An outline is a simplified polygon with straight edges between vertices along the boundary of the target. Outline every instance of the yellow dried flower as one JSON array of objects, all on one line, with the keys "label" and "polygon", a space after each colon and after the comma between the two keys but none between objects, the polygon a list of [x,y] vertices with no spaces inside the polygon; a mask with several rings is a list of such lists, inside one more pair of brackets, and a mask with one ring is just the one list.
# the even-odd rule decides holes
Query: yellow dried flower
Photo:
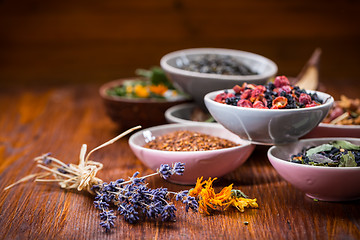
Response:
[{"label": "yellow dried flower", "polygon": [[213,182],[218,178],[211,179],[210,177],[208,180],[202,181],[203,177],[197,179],[197,182],[195,187],[189,191],[189,195],[197,198],[199,205],[199,211],[208,215],[210,215],[210,209],[222,211],[226,210],[229,206],[233,206],[237,208],[240,212],[244,212],[244,208],[258,208],[257,199],[251,199],[239,196],[238,194],[234,194],[234,190],[232,188],[233,184],[223,188],[219,193],[215,194],[214,188],[212,186]]},{"label": "yellow dried flower", "polygon": [[149,88],[152,93],[159,95],[163,95],[168,89],[165,85],[161,84],[157,85],[151,85]]},{"label": "yellow dried flower", "polygon": [[127,85],[126,88],[126,93],[128,94],[132,94],[133,90],[134,90],[133,86],[129,85]]},{"label": "yellow dried flower", "polygon": [[149,92],[147,88],[146,87],[139,84],[137,85],[135,85],[134,91],[136,95],[137,96],[142,98],[146,98],[149,97]]}]

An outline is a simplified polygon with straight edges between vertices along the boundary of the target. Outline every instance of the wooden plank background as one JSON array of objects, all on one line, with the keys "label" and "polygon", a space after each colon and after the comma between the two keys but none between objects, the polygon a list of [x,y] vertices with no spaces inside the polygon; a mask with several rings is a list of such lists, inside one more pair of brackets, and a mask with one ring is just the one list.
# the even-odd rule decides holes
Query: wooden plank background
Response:
[{"label": "wooden plank background", "polygon": [[[261,54],[275,61],[279,67],[279,74],[295,76],[316,47],[322,47],[321,78],[331,88],[337,88],[344,84],[355,84],[359,86],[360,73],[358,69],[360,62],[360,1],[352,0],[317,1],[307,0],[286,1],[282,0],[224,0],[220,1],[212,0],[163,0],[147,1],[143,0],[125,1],[112,0],[106,1],[83,0],[75,1],[64,0],[44,1],[2,0],[0,4],[0,80],[3,87],[9,87],[95,83],[102,83],[118,78],[133,76],[136,68],[146,68],[159,64],[160,58],[166,53],[184,48],[201,47],[220,47],[244,50]],[[351,97],[358,95],[355,91],[349,93]]]}]

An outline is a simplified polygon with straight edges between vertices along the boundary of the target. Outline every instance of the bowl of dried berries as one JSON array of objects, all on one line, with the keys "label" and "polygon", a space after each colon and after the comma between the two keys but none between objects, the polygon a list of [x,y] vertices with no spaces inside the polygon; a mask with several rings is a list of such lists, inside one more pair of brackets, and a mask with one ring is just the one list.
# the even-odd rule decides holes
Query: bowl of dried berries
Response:
[{"label": "bowl of dried berries", "polygon": [[148,167],[154,170],[158,169],[163,164],[174,164],[180,160],[185,164],[186,170],[183,176],[174,176],[168,181],[181,184],[195,184],[198,177],[204,177],[205,180],[210,177],[220,177],[234,170],[240,166],[246,161],[253,151],[255,146],[248,141],[242,139],[227,130],[219,124],[209,123],[197,123],[187,123],[169,124],[148,128],[137,132],[129,138],[129,145],[136,156],[140,160]]},{"label": "bowl of dried berries", "polygon": [[100,87],[99,92],[103,100],[107,113],[114,122],[118,124],[120,129],[127,129],[137,125],[141,125],[144,127],[148,127],[166,123],[166,120],[164,116],[165,111],[170,107],[191,101],[189,97],[178,90],[170,83],[161,68],[153,68],[150,70],[137,69],[138,77],[115,80],[104,84]]},{"label": "bowl of dried berries", "polygon": [[263,84],[276,75],[278,69],[276,64],[269,59],[260,55],[248,52],[238,50],[215,48],[196,48],[177,51],[169,53],[162,57],[160,64],[171,81],[177,86],[192,97],[197,104],[205,108],[203,98],[206,93],[213,91],[232,87],[236,84],[241,84],[245,82],[257,84]]},{"label": "bowl of dried berries", "polygon": [[273,83],[271,82],[265,85],[258,85],[245,83],[241,86],[237,85],[230,89],[212,92],[207,94],[204,98],[206,106],[216,121],[223,125],[227,129],[243,138],[259,144],[284,144],[296,141],[317,126],[325,117],[333,104],[334,100],[330,95],[322,92],[314,91],[307,91],[291,85],[285,76],[278,76]]},{"label": "bowl of dried berries", "polygon": [[303,139],[298,142],[285,145],[271,147],[268,151],[268,156],[269,160],[280,176],[290,183],[290,184],[306,193],[306,195],[317,200],[330,201],[343,201],[360,199],[360,189],[358,185],[360,178],[360,138],[313,138],[311,139]]}]

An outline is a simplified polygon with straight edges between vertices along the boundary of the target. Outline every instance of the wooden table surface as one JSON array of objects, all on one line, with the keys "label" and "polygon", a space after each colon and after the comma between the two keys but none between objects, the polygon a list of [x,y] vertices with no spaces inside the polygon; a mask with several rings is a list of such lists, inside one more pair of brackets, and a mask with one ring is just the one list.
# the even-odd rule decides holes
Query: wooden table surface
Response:
[{"label": "wooden table surface", "polygon": [[[209,1],[205,0],[101,1],[80,0],[76,1],[28,1],[0,1],[0,227],[0,239],[240,239],[360,239],[360,201],[337,203],[313,201],[281,179],[269,162],[266,155],[268,147],[258,146],[244,165],[215,182],[216,191],[232,183],[251,197],[258,199],[259,209],[247,209],[243,214],[234,210],[211,216],[205,216],[198,213],[185,213],[183,206],[176,203],[177,210],[177,221],[173,223],[147,222],[131,225],[118,218],[115,229],[109,234],[104,233],[99,224],[99,212],[93,206],[93,196],[79,192],[62,190],[57,184],[23,183],[7,191],[1,191],[4,187],[29,174],[40,171],[34,165],[33,158],[48,152],[67,163],[77,163],[81,145],[85,143],[91,149],[116,136],[120,131],[105,113],[98,91],[99,85],[114,79],[134,76],[135,68],[148,68],[158,64],[163,54],[180,49],[198,47],[217,47],[238,49],[258,53],[278,63],[279,73],[295,77],[315,48],[320,47],[323,51],[320,68],[321,88],[338,99],[342,93],[352,98],[359,97],[360,33],[360,1],[299,0],[295,1],[271,0],[237,0]],[[127,178],[137,171],[144,175],[152,172],[134,156],[125,138],[93,154],[93,159],[105,164],[98,176],[105,181]],[[175,192],[193,187],[172,184],[157,177],[148,180],[150,188],[166,187]]]},{"label": "wooden table surface", "polygon": [[[147,221],[132,225],[124,221],[120,216],[116,221],[116,226],[110,233],[105,233],[99,225],[99,213],[93,206],[93,196],[85,193],[60,189],[59,185],[29,182],[20,184],[7,191],[0,191],[0,239],[222,239],[360,239],[360,202],[315,202],[283,180],[269,163],[266,155],[268,147],[256,146],[255,150],[246,163],[242,166],[215,182],[216,191],[234,182],[234,188],[240,189],[251,197],[258,199],[259,209],[248,209],[243,213],[233,210],[210,216],[190,212],[186,213],[182,205],[175,203],[177,209],[177,222],[167,223]],[[33,158],[47,152],[67,163],[77,163],[81,144],[86,143],[90,150],[121,133],[106,114],[99,96],[97,85],[37,89],[0,91],[0,189],[29,174],[40,171],[35,166]],[[104,182],[129,177],[137,170],[143,175],[152,172],[135,157],[128,145],[127,138],[125,138],[95,153],[92,158],[104,164],[104,168],[98,174]],[[170,183],[155,176],[148,180],[150,187],[154,188],[162,186],[174,191],[189,189],[193,186],[183,186]]]}]

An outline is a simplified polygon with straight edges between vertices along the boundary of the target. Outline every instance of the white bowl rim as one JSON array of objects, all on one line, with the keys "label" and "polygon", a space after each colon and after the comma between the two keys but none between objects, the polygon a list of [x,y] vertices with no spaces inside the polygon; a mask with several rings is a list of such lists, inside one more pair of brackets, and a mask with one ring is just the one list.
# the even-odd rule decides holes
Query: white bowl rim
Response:
[{"label": "white bowl rim", "polygon": [[355,130],[360,130],[360,125],[339,125],[327,123],[322,123],[324,122],[320,123],[318,127],[327,128],[331,129],[334,128],[342,129]]},{"label": "white bowl rim", "polygon": [[[308,165],[290,162],[289,160],[282,159],[275,156],[274,156],[272,152],[278,147],[286,147],[286,145],[275,145],[271,147],[270,147],[267,153],[270,163],[271,161],[280,162],[286,164],[290,166],[297,166],[300,168],[322,169],[324,171],[326,168],[326,171],[342,171],[346,170],[351,171],[360,171],[360,167],[336,167],[318,166]],[[334,137],[327,137],[325,138],[316,138],[302,139],[297,142],[295,142],[299,144],[302,143],[306,144],[308,142],[324,142],[328,141],[328,142],[336,140],[360,141],[360,138],[354,138]],[[294,143],[290,143],[291,145],[296,144]],[[270,155],[272,158],[272,160],[270,160]],[[323,143],[318,143],[321,144]],[[292,153],[295,154],[297,153]]]},{"label": "white bowl rim", "polygon": [[[246,80],[248,81],[261,79],[265,78],[269,78],[273,76],[277,73],[278,69],[276,63],[269,59],[261,55],[254,53],[240,50],[220,48],[189,48],[168,53],[161,58],[160,63],[161,67],[165,70],[172,72],[179,75],[185,75],[193,77],[202,78],[218,79],[231,80]],[[229,55],[235,57],[241,55],[248,58],[254,59],[261,59],[261,62],[265,62],[269,65],[271,69],[261,74],[249,75],[225,75],[219,74],[201,73],[185,70],[178,68],[172,66],[168,64],[168,60],[172,59],[181,55],[182,54],[188,55],[205,54],[209,54],[209,53],[213,54],[224,55]]]},{"label": "white bowl rim", "polygon": [[[147,151],[154,152],[161,152],[164,154],[172,155],[176,154],[195,155],[200,156],[198,155],[203,155],[211,153],[220,152],[226,152],[247,147],[254,145],[249,141],[238,137],[237,141],[241,144],[238,146],[227,148],[211,150],[201,151],[168,151],[146,148],[134,143],[134,139],[141,135],[145,131],[155,131],[161,129],[166,129],[170,130],[167,133],[173,132],[179,130],[179,127],[193,127],[200,126],[205,127],[210,129],[217,128],[228,132],[236,137],[236,134],[232,133],[219,124],[199,122],[194,122],[192,123],[173,123],[160,125],[140,130],[130,136],[128,141],[129,145],[130,145],[139,149],[143,149]],[[211,134],[205,133],[207,134],[212,136]],[[230,139],[224,138],[228,140]]]},{"label": "white bowl rim", "polygon": [[[173,114],[174,112],[185,109],[192,109],[196,107],[197,105],[194,103],[183,103],[181,104],[175,105],[169,108],[165,111],[165,118],[170,120],[174,122],[181,123],[188,123],[199,122],[201,121],[193,121],[188,119],[176,117]],[[216,122],[208,122],[213,124]],[[207,122],[200,122],[202,123],[206,123]]]},{"label": "white bowl rim", "polygon": [[[326,93],[318,91],[307,90],[306,89],[307,93],[319,93],[324,95],[325,97],[323,100],[326,102],[317,106],[305,108],[289,109],[268,109],[250,108],[235,106],[230,105],[221,103],[214,101],[211,97],[218,95],[218,94],[223,92],[226,90],[218,90],[206,94],[204,97],[204,101],[206,102],[210,102],[213,104],[220,104],[217,106],[224,106],[225,108],[234,109],[238,109],[243,111],[266,112],[268,113],[273,112],[289,113],[290,112],[310,111],[329,106],[331,107],[334,101],[334,98],[330,95]],[[226,89],[228,91],[234,91],[231,89]]]}]

